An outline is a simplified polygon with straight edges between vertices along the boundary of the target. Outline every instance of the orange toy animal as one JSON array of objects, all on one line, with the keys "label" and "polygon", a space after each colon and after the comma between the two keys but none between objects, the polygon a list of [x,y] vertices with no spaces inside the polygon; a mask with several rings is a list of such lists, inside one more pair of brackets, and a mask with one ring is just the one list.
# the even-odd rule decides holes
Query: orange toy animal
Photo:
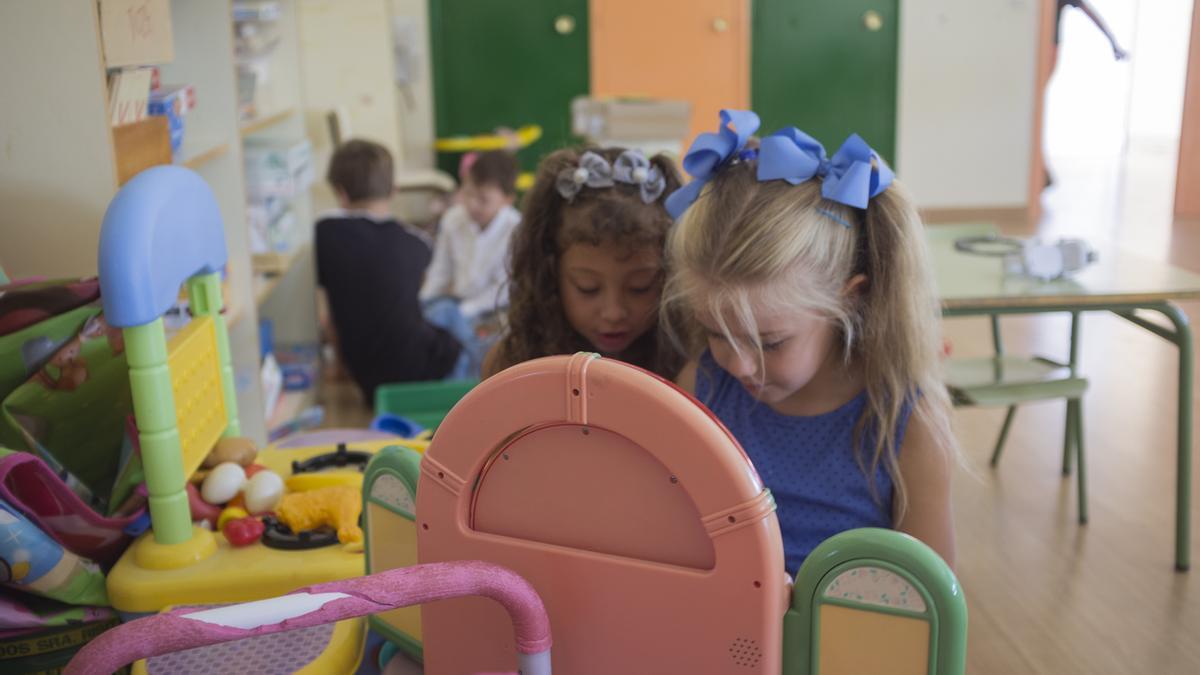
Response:
[{"label": "orange toy animal", "polygon": [[361,512],[362,504],[361,491],[355,487],[345,486],[330,486],[302,492],[292,493],[285,495],[276,509],[277,517],[294,532],[314,529],[323,525],[328,525],[337,529],[339,541],[344,544],[363,541],[363,534],[357,523]]}]

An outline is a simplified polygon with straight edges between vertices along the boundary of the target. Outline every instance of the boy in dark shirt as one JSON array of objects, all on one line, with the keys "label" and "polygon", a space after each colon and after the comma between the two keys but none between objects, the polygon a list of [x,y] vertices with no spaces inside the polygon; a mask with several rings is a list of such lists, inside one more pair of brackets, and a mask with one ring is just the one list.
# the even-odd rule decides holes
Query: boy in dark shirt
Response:
[{"label": "boy in dark shirt", "polygon": [[369,403],[377,386],[385,383],[456,378],[464,376],[470,362],[457,341],[447,332],[426,322],[417,296],[432,255],[428,239],[419,231],[396,220],[389,211],[394,179],[391,154],[381,144],[353,139],[339,147],[330,161],[327,179],[336,194],[341,210],[317,222],[315,238],[318,286],[323,294],[321,307],[329,310],[341,358]]}]

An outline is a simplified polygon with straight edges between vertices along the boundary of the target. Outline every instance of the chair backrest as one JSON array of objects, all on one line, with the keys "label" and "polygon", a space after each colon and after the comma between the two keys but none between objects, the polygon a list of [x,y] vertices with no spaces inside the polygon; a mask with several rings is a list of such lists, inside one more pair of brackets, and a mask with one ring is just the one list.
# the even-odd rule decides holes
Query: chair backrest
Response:
[{"label": "chair backrest", "polygon": [[840,533],[821,543],[800,567],[793,592],[793,601],[785,622],[784,675],[849,675],[886,672],[895,675],[961,675],[965,669],[967,610],[962,590],[950,568],[930,547],[907,535],[889,530],[866,528]]},{"label": "chair backrest", "polygon": [[202,178],[193,171],[178,166],[157,166],[140,173],[122,187],[106,210],[100,234],[98,268],[105,315],[110,325],[123,328],[146,324],[159,318],[176,302],[181,286],[192,276],[219,272],[225,267],[227,258],[221,214],[212,192]]},{"label": "chair backrest", "polygon": [[[772,499],[737,443],[712,415],[670,383],[626,364],[585,354],[539,359],[516,366],[478,385],[449,413],[422,459],[416,504],[419,562],[484,559],[509,567],[531,582],[545,600],[556,637],[554,668],[571,673],[654,672],[721,673],[736,671],[771,673],[780,671],[782,620],[788,602],[782,545]],[[505,653],[510,627],[496,607],[477,600],[458,600],[421,607],[426,673],[461,673],[482,670]]]},{"label": "chair backrest", "polygon": [[[368,465],[363,477],[363,522],[366,568],[368,574],[415,565],[418,561],[417,551],[416,496],[420,473],[420,452],[405,446],[392,446],[381,449]],[[370,619],[371,628],[414,657],[423,658],[420,606],[411,606],[373,615]]]},{"label": "chair backrest", "polygon": [[[182,543],[191,537],[190,513],[184,484],[219,438],[240,433],[228,336],[222,312],[220,272],[226,265],[225,237],[219,207],[209,187],[199,175],[183,167],[158,166],[142,172],[124,185],[109,205],[101,227],[99,247],[99,277],[106,320],[123,329],[137,426],[150,499],[151,520],[157,542],[164,544]],[[161,316],[176,303],[182,284],[186,283],[193,321],[168,343]]]}]

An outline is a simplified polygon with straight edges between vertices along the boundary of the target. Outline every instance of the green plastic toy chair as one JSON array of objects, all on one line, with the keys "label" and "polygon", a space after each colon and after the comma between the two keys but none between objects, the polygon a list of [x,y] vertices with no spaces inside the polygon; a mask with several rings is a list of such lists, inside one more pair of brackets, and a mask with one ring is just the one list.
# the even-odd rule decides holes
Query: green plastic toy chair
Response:
[{"label": "green plastic toy chair", "polygon": [[946,563],[928,546],[905,534],[889,530],[866,528],[843,532],[822,542],[802,564],[793,591],[793,603],[784,620],[783,675],[961,675],[965,670],[967,610],[962,588]]}]

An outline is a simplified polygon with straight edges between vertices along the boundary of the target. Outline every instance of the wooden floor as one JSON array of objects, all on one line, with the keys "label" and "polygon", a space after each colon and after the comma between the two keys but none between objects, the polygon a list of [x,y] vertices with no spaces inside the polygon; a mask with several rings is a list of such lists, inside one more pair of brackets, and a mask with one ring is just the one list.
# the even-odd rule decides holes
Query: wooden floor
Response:
[{"label": "wooden floor", "polygon": [[[1091,384],[1084,406],[1090,501],[1090,524],[1077,525],[1074,479],[1061,476],[1064,404],[1050,403],[1021,407],[999,467],[992,471],[987,461],[1003,417],[1003,410],[962,410],[955,419],[966,463],[957,477],[955,500],[960,579],[967,594],[970,616],[969,673],[1198,673],[1200,667],[1200,560],[1192,573],[1173,572],[1176,352],[1173,346],[1115,317],[1096,315],[1084,317],[1081,362]],[[1066,358],[1068,322],[1065,317],[1013,318],[1002,324],[1007,347]],[[958,353],[985,352],[990,340],[985,321],[964,319],[945,322]],[[1188,305],[1185,310],[1195,318],[1200,306]]]}]

